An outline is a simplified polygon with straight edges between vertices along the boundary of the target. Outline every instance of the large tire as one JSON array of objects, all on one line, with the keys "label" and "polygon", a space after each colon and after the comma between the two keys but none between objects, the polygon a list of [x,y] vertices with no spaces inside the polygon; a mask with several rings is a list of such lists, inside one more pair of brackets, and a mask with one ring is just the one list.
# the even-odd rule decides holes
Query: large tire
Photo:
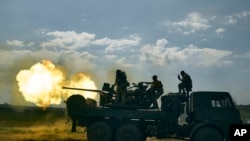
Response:
[{"label": "large tire", "polygon": [[122,126],[118,129],[118,130],[115,137],[115,141],[145,141],[146,139],[146,137],[144,133],[134,124],[126,124]]},{"label": "large tire", "polygon": [[88,141],[112,141],[113,136],[113,132],[112,129],[108,123],[104,122],[95,122],[97,123],[93,123],[87,130],[87,135]]},{"label": "large tire", "polygon": [[192,141],[224,141],[223,137],[222,136],[219,131],[211,127],[203,127],[205,128],[198,129],[198,130],[194,135],[192,139]]},{"label": "large tire", "polygon": [[73,95],[68,98],[66,103],[67,107],[67,110],[68,116],[73,117],[79,113],[80,111],[86,107],[86,100],[82,95],[76,94],[78,95]]}]

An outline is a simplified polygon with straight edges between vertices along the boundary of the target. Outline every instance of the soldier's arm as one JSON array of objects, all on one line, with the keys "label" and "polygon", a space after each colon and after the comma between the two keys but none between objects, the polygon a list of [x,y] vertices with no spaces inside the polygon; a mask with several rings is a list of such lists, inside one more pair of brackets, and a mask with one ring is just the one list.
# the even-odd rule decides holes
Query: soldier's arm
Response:
[{"label": "soldier's arm", "polygon": [[183,81],[180,76],[178,73],[178,79],[181,81]]},{"label": "soldier's arm", "polygon": [[152,82],[141,82],[147,84],[152,84]]}]

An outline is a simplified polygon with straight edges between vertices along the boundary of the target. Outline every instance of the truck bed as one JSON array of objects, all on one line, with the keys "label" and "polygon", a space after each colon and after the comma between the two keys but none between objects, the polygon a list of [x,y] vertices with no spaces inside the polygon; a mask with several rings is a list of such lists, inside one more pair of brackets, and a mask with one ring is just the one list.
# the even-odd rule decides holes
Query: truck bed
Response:
[{"label": "truck bed", "polygon": [[174,121],[179,118],[173,113],[171,112],[165,112],[158,109],[133,109],[121,107],[120,108],[116,107],[117,108],[111,107],[98,107],[94,108],[87,108],[78,113],[77,117],[81,118],[82,117],[102,117],[107,118],[126,119],[136,119],[155,120],[172,120]]}]

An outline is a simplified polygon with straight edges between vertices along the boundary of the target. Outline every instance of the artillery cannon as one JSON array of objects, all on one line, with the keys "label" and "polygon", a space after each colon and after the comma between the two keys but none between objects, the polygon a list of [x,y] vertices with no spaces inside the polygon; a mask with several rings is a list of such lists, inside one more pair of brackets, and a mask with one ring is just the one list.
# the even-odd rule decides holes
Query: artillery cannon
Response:
[{"label": "artillery cannon", "polygon": [[[125,99],[123,104],[119,105],[114,105],[114,101],[116,94],[116,93],[114,90],[114,85],[110,85],[109,83],[104,83],[102,89],[103,90],[86,89],[82,88],[62,87],[64,89],[77,90],[84,91],[95,92],[99,94],[100,96],[100,101],[99,105],[108,107],[126,109],[149,109],[152,104],[154,99],[158,99],[161,95],[156,95],[152,94],[152,92],[147,91],[148,85],[143,82],[139,82],[138,84],[133,83],[133,86],[127,88]],[[85,102],[83,103],[88,103],[86,102]]]},{"label": "artillery cannon", "polygon": [[87,89],[81,88],[65,87],[65,86],[61,88],[64,89],[77,90],[84,91],[95,92],[99,94],[100,96],[100,101],[99,105],[101,106],[105,106],[110,103],[114,103],[113,102],[112,98],[115,93],[114,90],[114,86],[110,86],[110,84],[106,83],[104,83],[102,89],[102,90]]},{"label": "artillery cannon", "polygon": [[[76,90],[94,92],[98,93],[100,96],[100,100],[99,105],[105,107],[109,107],[119,109],[149,109],[152,104],[154,99],[158,99],[161,95],[156,95],[151,92],[147,91],[148,85],[143,82],[136,83],[138,84],[133,83],[132,82],[133,86],[127,88],[125,99],[123,104],[119,105],[114,105],[115,98],[116,94],[114,90],[114,85],[110,85],[109,83],[104,83],[102,89],[103,90],[87,89],[81,88],[65,87],[61,87],[64,89]],[[175,111],[179,114],[178,115],[184,112],[184,105],[183,103],[187,102],[187,98],[184,94],[174,93],[170,93],[161,97],[161,110],[166,111]],[[68,107],[73,107],[74,110],[70,110],[70,111],[74,111],[80,107],[95,107],[96,103],[97,103],[95,100],[91,99],[86,99],[84,98],[80,95],[74,95],[74,96],[67,100],[67,103]]]}]

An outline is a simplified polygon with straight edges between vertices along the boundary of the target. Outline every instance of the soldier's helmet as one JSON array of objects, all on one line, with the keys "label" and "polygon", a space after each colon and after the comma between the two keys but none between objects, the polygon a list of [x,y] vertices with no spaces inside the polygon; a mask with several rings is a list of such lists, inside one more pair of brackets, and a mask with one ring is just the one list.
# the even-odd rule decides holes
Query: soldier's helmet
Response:
[{"label": "soldier's helmet", "polygon": [[118,69],[117,68],[116,73],[120,73],[121,71],[122,70]]},{"label": "soldier's helmet", "polygon": [[152,77],[153,79],[157,79],[157,75],[153,75]]},{"label": "soldier's helmet", "polygon": [[186,73],[182,70],[180,73],[182,75]]}]

